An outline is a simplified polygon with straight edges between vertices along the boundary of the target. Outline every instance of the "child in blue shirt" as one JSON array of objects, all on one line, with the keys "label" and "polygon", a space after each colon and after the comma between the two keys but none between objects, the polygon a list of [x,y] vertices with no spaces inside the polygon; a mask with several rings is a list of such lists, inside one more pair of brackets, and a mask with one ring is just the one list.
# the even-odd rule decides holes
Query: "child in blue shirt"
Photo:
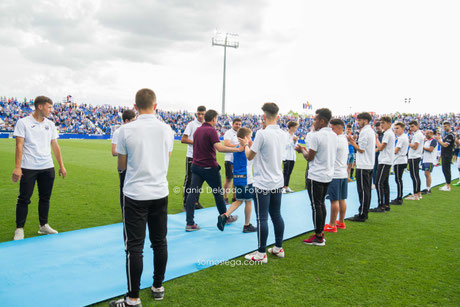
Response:
[{"label": "child in blue shirt", "polygon": [[[233,153],[233,182],[235,190],[236,200],[231,205],[225,214],[228,217],[245,201],[245,223],[243,229],[244,233],[254,232],[258,229],[251,224],[250,225],[250,220],[252,208],[252,202],[254,189],[253,188],[253,178],[252,169],[253,161],[247,161],[245,151]],[[253,133],[250,129],[242,127],[237,132],[237,137],[243,139]],[[252,144],[252,140],[249,145],[250,147]],[[223,231],[225,229],[223,228],[219,230]]]}]

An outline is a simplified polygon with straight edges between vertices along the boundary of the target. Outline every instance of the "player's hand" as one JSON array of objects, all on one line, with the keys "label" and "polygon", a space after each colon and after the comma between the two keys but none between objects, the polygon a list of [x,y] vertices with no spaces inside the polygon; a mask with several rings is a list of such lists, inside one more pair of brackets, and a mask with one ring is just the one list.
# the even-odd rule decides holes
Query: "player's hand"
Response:
[{"label": "player's hand", "polygon": [[12,176],[12,180],[14,183],[18,181],[22,176],[22,172],[21,168],[15,168],[13,171]]},{"label": "player's hand", "polygon": [[349,143],[353,144],[355,141],[352,136],[348,135],[347,134],[347,139]]},{"label": "player's hand", "polygon": [[300,145],[297,145],[295,148],[295,150],[299,153],[303,153],[301,152],[306,151],[306,148]]},{"label": "player's hand", "polygon": [[63,168],[59,168],[59,176],[62,176],[63,180],[65,178],[67,173],[65,167],[61,167]]},{"label": "player's hand", "polygon": [[298,136],[294,136],[293,139],[294,142],[297,142],[299,138]]},{"label": "player's hand", "polygon": [[245,138],[242,138],[238,137],[238,140],[240,144],[240,146],[244,146],[247,142],[246,142]]}]

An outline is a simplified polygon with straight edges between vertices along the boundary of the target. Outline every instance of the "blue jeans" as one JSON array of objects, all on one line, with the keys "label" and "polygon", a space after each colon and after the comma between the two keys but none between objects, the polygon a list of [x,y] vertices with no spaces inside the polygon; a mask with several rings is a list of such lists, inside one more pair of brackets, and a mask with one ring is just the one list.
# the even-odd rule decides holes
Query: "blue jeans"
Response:
[{"label": "blue jeans", "polygon": [[254,196],[254,204],[257,218],[258,252],[265,253],[266,251],[266,245],[268,234],[268,215],[269,213],[274,226],[275,238],[275,245],[278,247],[282,247],[284,231],[284,221],[280,213],[281,199],[282,194],[281,189],[269,190],[262,190],[255,187]]},{"label": "blue jeans", "polygon": [[195,225],[194,218],[195,204],[198,200],[203,183],[206,181],[211,189],[214,196],[217,208],[220,214],[224,214],[227,210],[224,199],[223,195],[223,191],[221,178],[220,171],[220,167],[202,167],[192,164],[191,168],[192,174],[192,178],[188,193],[186,204],[186,217],[187,225]]}]

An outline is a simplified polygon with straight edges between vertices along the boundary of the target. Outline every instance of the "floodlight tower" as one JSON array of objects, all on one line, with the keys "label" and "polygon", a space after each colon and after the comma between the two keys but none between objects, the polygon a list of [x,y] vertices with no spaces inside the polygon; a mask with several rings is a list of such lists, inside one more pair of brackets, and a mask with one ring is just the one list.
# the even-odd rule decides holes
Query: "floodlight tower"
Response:
[{"label": "floodlight tower", "polygon": [[223,76],[223,80],[222,103],[222,114],[225,114],[225,98],[226,76],[226,51],[227,47],[235,48],[235,49],[239,47],[238,34],[232,33],[224,33],[216,31],[215,30],[214,36],[212,39],[212,46],[220,46],[224,47],[224,53]]}]

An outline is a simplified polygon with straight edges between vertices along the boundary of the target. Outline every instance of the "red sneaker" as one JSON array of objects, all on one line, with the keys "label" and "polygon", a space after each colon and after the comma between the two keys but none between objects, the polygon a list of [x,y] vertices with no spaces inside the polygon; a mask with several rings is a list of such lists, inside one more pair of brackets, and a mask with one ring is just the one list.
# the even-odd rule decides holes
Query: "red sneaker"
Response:
[{"label": "red sneaker", "polygon": [[336,221],[336,227],[339,229],[346,229],[345,223],[343,223],[345,222],[341,223],[338,221]]},{"label": "red sneaker", "polygon": [[323,246],[325,245],[325,241],[323,237],[319,238],[314,234],[308,239],[303,240],[304,243],[310,245]]},{"label": "red sneaker", "polygon": [[328,224],[326,224],[324,228],[324,231],[327,232],[331,232],[335,233],[337,232],[337,228],[336,226],[332,226]]}]

